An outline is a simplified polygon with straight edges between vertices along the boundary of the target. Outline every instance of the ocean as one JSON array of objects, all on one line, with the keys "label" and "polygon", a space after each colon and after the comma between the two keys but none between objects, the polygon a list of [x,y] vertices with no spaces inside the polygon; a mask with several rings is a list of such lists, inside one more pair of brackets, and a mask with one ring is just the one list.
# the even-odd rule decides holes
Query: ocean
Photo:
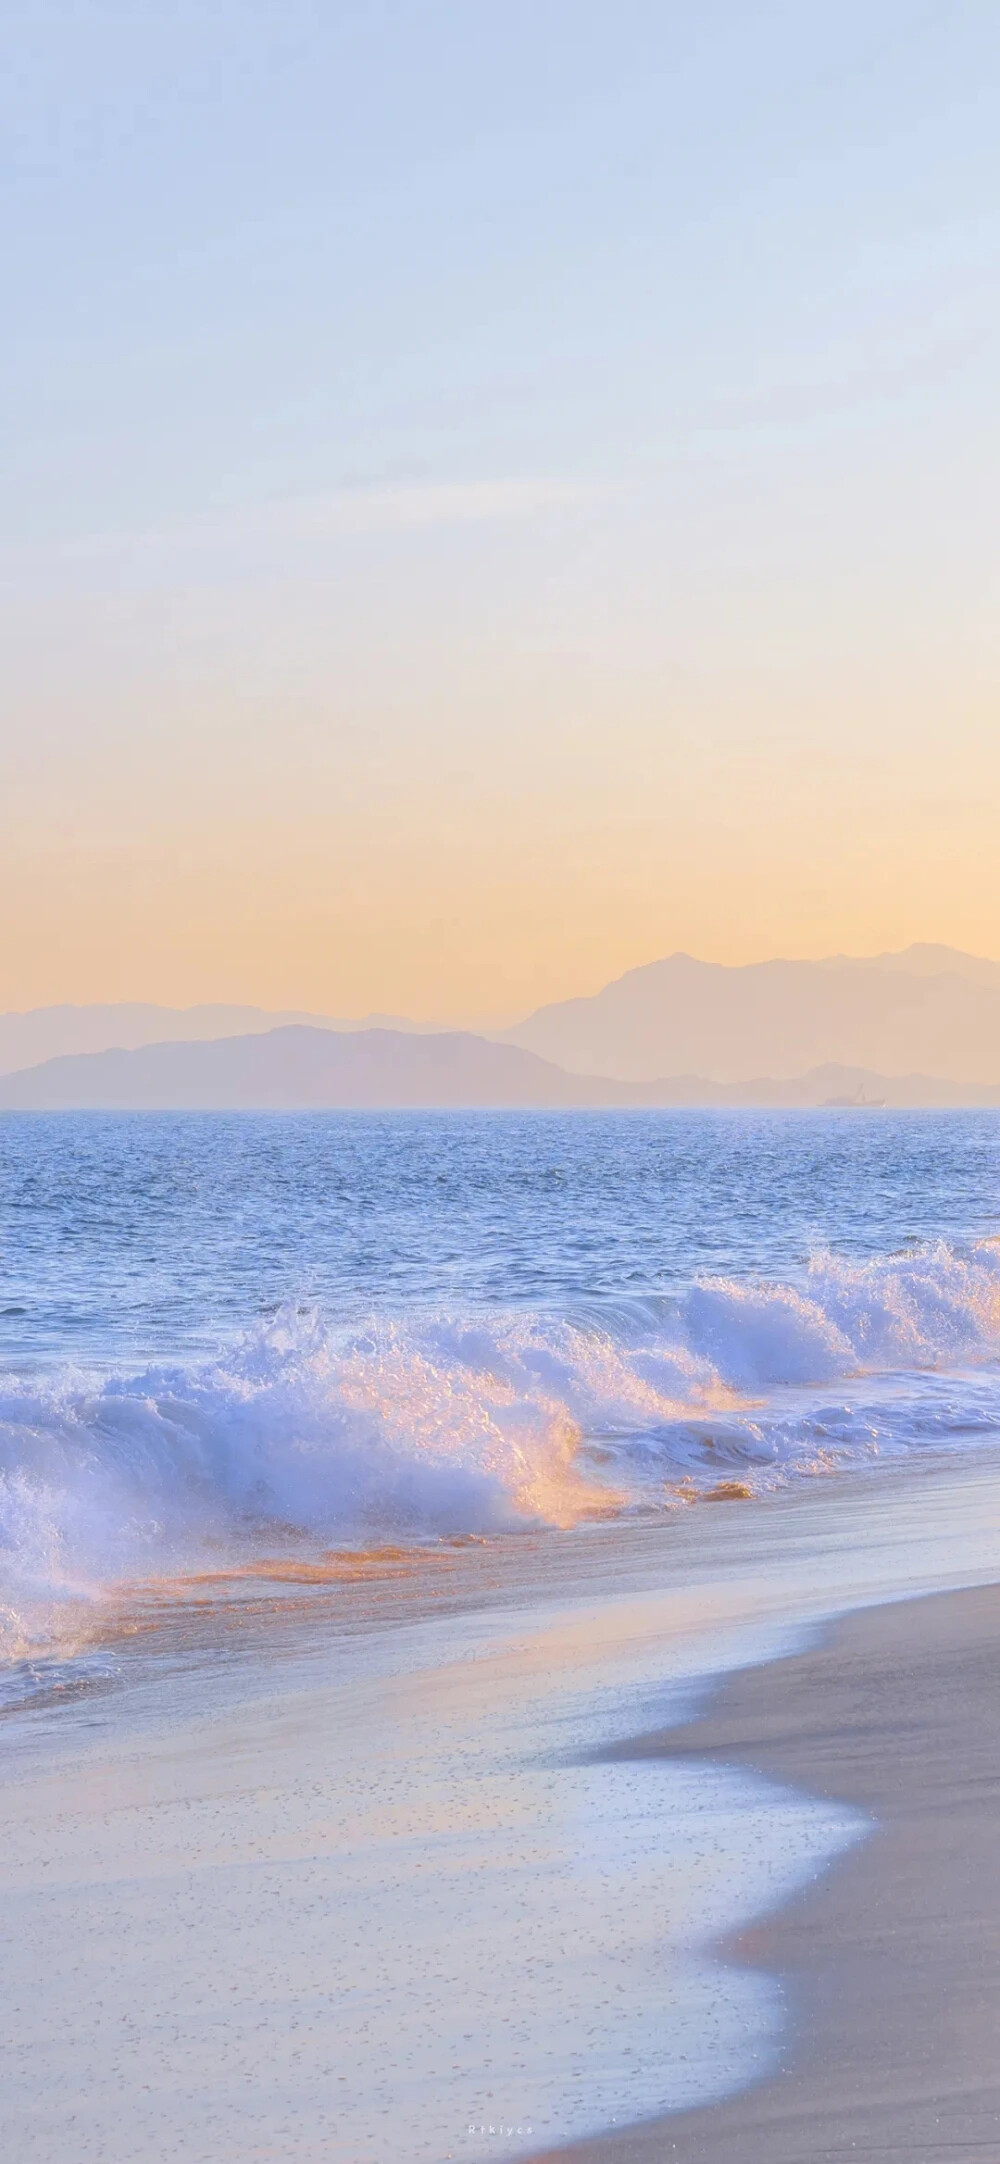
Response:
[{"label": "ocean", "polygon": [[738,2091],[780,2063],[795,2021],[781,1979],[725,1958],[725,1936],[792,1895],[871,1831],[856,1812],[719,1764],[634,1757],[622,1745],[689,1715],[724,1672],[790,1650],[845,1607],[994,1576],[1000,1508],[1000,1124],[991,1113],[10,1116],[0,1122],[0,1880],[4,2026],[11,2039],[0,2143],[30,2164],[97,2155],[222,2163],[263,2152],[305,2164],[436,2164],[447,2157],[516,2157]]},{"label": "ocean", "polygon": [[0,1644],[9,1662],[55,1651],[126,1582],[178,1579],[212,1565],[479,1538],[676,1513],[702,1497],[732,1499],[941,1446],[968,1450],[1000,1430],[1000,1123],[992,1113],[849,1111],[818,1113],[433,1114],[260,1116],[9,1116],[0,1122]]}]

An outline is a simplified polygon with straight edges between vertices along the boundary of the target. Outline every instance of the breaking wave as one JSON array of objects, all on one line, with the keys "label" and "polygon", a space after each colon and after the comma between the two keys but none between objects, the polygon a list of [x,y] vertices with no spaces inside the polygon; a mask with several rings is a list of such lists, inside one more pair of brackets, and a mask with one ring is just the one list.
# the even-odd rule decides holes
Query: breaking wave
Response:
[{"label": "breaking wave", "polygon": [[649,1297],[570,1317],[547,1312],[408,1317],[345,1333],[319,1311],[288,1307],[211,1361],[94,1379],[74,1370],[44,1379],[0,1378],[0,1645],[13,1655],[58,1632],[58,1616],[126,1581],[199,1568],[209,1556],[250,1557],[282,1543],[404,1542],[570,1524],[597,1512],[660,1508],[703,1494],[754,1491],[805,1473],[957,1437],[1000,1432],[1000,1248],[987,1241],[962,1249],[942,1243],[857,1264],[821,1255],[796,1283],[702,1278],[678,1298]]}]

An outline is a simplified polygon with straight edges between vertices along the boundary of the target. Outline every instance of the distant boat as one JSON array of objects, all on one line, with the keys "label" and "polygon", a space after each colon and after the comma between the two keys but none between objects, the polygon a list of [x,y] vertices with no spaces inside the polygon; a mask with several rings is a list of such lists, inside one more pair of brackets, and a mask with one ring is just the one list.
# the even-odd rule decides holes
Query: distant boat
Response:
[{"label": "distant boat", "polygon": [[823,1101],[823,1108],[870,1109],[886,1109],[886,1099],[868,1097],[859,1089],[856,1093],[834,1096]]}]

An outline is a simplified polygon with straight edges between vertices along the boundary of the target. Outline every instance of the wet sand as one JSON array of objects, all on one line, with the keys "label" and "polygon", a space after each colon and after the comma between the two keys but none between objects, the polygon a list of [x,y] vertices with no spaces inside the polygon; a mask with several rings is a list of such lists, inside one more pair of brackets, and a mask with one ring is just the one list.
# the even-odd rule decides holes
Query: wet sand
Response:
[{"label": "wet sand", "polygon": [[779,2068],[751,2089],[723,2102],[544,2152],[583,2164],[830,2164],[1000,2158],[1000,1585],[864,1609],[829,1630],[814,1651],[740,1672],[724,1684],[702,1720],[618,1747],[614,1756],[636,1759],[684,1755],[749,1767],[822,1797],[859,1807],[875,1821],[872,1834],[777,1915],[741,1937],[729,1955],[783,1977],[790,2020]]},{"label": "wet sand", "polygon": [[[252,1579],[245,1588],[150,1589],[120,1639],[92,1646],[91,1687],[39,1693],[0,1727],[0,1959],[5,2047],[0,2152],[22,2164],[361,2164],[440,2164],[443,2157],[556,2154],[615,2159],[863,2156],[842,2106],[870,2100],[864,2056],[880,2021],[898,2020],[875,2065],[889,2071],[874,2104],[919,2106],[913,2143],[892,2148],[873,2107],[878,2157],[1000,2156],[993,2099],[973,2092],[992,2064],[993,2002],[967,1961],[992,1974],[993,1685],[1000,1593],[949,1594],[992,1579],[1000,1546],[1000,1456],[986,1454],[684,1515],[673,1523],[464,1550],[382,1583]],[[709,2096],[769,2055],[776,2035],[794,2072],[723,2105],[648,2119],[673,2096]],[[856,1801],[886,1827],[775,1920],[785,1890],[857,1832]],[[982,2130],[935,2147],[941,2079],[930,2056],[948,2022],[956,2058],[954,2124]],[[754,1917],[754,1936],[720,1968],[704,1940]],[[848,1608],[857,1618],[803,1658],[781,1655]],[[525,2139],[469,2131],[509,2101]],[[822,1905],[862,1885],[838,1944]],[[629,2140],[596,2141],[615,2113],[649,2123]],[[857,2017],[853,2034],[836,1997],[845,1976]],[[779,1970],[799,2032],[774,2004]],[[744,1776],[740,1764],[779,1774],[780,1787]],[[888,1909],[910,1876],[914,1908]],[[711,1720],[666,1729],[707,1703]]]}]

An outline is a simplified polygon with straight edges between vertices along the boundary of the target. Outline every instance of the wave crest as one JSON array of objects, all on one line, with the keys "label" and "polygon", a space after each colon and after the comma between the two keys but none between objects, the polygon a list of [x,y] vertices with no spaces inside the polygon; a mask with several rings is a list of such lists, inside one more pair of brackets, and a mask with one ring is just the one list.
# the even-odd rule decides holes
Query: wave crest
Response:
[{"label": "wave crest", "polygon": [[[702,1278],[678,1298],[624,1302],[596,1320],[535,1313],[383,1320],[347,1334],[314,1309],[287,1308],[213,1360],[97,1380],[70,1371],[53,1380],[0,1382],[0,1640],[13,1652],[58,1628],[58,1611],[128,1578],[196,1569],[210,1554],[251,1555],[261,1542],[411,1539],[572,1523],[588,1513],[652,1503],[716,1483],[721,1469],[740,1467],[751,1487],[885,1448],[900,1450],[949,1432],[993,1432],[1000,1424],[997,1378],[984,1368],[1000,1354],[1000,1249],[987,1241],[963,1251],[941,1243],[859,1264],[820,1255],[796,1284]],[[842,1385],[834,1404],[815,1395]]]}]

